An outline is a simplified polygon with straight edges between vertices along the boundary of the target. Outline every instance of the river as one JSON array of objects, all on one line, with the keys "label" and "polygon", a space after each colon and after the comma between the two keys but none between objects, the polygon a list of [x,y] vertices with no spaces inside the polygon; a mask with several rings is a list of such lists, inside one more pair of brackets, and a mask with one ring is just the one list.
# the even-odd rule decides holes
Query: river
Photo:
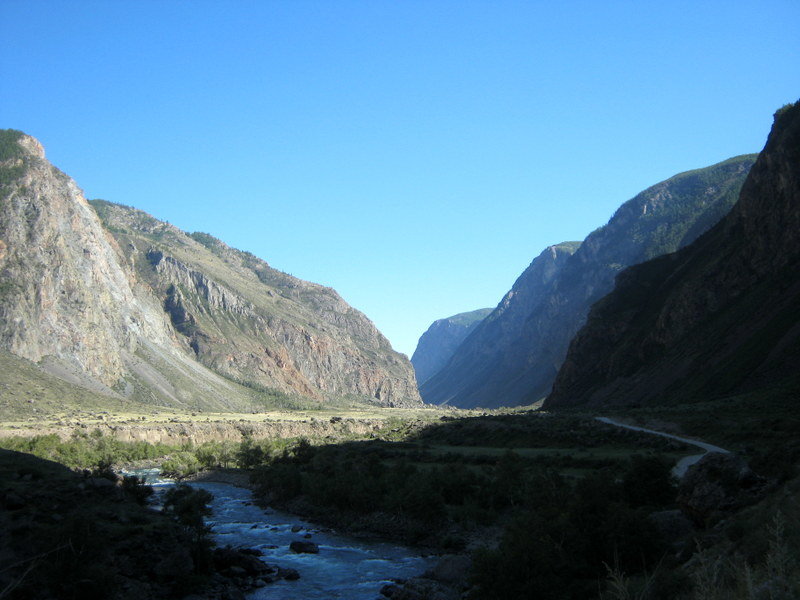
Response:
[{"label": "river", "polygon": [[[419,575],[433,565],[433,559],[424,557],[405,547],[393,544],[356,539],[317,527],[291,514],[270,509],[265,510],[254,504],[249,490],[222,483],[192,482],[191,486],[208,490],[215,497],[211,503],[212,515],[207,520],[217,544],[223,546],[254,548],[263,552],[262,561],[284,568],[295,568],[300,574],[300,579],[295,581],[280,580],[247,594],[248,599],[293,600],[300,598],[305,600],[322,599],[374,600],[380,596],[380,588],[394,579],[403,579]],[[319,554],[296,554],[289,550],[290,542],[304,539],[307,534],[311,536],[308,540],[319,545]],[[159,478],[156,470],[141,470],[132,473],[144,478],[158,491],[173,485],[175,481]]]}]

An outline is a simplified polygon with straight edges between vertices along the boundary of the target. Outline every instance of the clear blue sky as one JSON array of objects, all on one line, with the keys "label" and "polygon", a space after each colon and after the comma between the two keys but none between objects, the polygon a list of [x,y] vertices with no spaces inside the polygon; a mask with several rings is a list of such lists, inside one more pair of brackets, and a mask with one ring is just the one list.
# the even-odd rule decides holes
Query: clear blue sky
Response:
[{"label": "clear blue sky", "polygon": [[434,319],[496,304],[533,257],[549,244],[579,239],[606,222],[617,206],[645,188],[676,173],[761,149],[777,107],[800,98],[800,3],[795,0],[627,2],[391,1],[75,1],[1,0],[0,5],[0,126],[21,129],[41,139],[52,162],[75,179],[87,195],[135,206],[188,231],[206,231],[298,277],[330,285],[371,318],[399,351],[411,354],[419,336]]}]

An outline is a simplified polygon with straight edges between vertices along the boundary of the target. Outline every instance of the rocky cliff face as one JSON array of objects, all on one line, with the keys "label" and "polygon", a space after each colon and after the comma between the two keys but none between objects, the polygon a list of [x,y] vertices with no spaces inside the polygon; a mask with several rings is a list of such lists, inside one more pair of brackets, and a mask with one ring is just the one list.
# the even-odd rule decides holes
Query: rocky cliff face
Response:
[{"label": "rocky cliff face", "polygon": [[138,333],[163,345],[169,338],[168,326],[157,304],[136,294],[129,273],[117,262],[117,255],[92,209],[74,182],[47,162],[41,145],[30,136],[6,133],[6,145],[17,144],[2,156],[3,183],[0,216],[0,235],[4,248],[0,261],[2,298],[0,306],[0,339],[4,347],[16,354],[36,362],[51,356],[109,386],[119,380],[125,370],[125,357],[134,352]]},{"label": "rocky cliff face", "polygon": [[420,387],[425,402],[451,404],[463,407],[486,407],[511,406],[532,403],[546,396],[564,359],[570,341],[583,324],[591,305],[612,289],[615,277],[623,268],[675,250],[691,242],[720,219],[732,206],[756,156],[746,154],[709,167],[680,174],[650,188],[621,206],[606,225],[589,235],[582,244],[570,243],[550,248],[533,262],[496,309],[459,347],[446,367]]},{"label": "rocky cliff face", "polygon": [[594,307],[585,326],[573,342],[546,406],[555,408],[568,405],[618,403],[630,404],[697,401],[761,390],[795,394],[800,387],[800,173],[800,103],[779,111],[769,139],[741,190],[740,199],[727,217],[693,244],[679,252],[631,268],[618,276],[616,289]]},{"label": "rocky cliff face", "polygon": [[388,406],[405,406],[420,403],[413,372],[406,358],[392,350],[390,344],[364,315],[351,307],[332,289],[297,279],[275,269],[251,254],[236,250],[207,234],[198,233],[189,235],[138,210],[95,200],[94,205],[103,222],[116,239],[124,259],[151,288],[162,303],[182,341],[198,361],[226,378],[259,388],[267,388],[320,400],[349,397],[369,400]]},{"label": "rocky cliff face", "polygon": [[421,384],[441,369],[448,361],[456,349],[461,343],[493,309],[485,308],[459,314],[435,321],[420,338],[411,360],[414,367],[418,383]]},{"label": "rocky cliff face", "polygon": [[47,162],[39,143],[19,132],[5,131],[0,138],[0,293],[0,344],[11,352],[35,362],[64,379],[119,398],[183,407],[241,411],[282,395],[317,400],[362,400],[393,407],[420,403],[411,364],[391,346],[366,317],[345,303],[333,290],[282,274],[251,254],[240,252],[205,234],[188,235],[137,210],[100,201],[88,204],[74,182]]}]

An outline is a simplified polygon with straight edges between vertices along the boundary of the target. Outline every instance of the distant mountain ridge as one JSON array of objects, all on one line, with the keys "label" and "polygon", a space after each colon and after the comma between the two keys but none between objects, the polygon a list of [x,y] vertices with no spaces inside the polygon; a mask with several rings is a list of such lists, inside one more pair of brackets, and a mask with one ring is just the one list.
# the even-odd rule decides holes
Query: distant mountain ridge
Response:
[{"label": "distant mountain ridge", "polygon": [[46,160],[40,143],[19,131],[0,131],[0,348],[37,363],[58,377],[116,399],[175,407],[222,410],[248,410],[280,397],[318,401],[371,402],[385,406],[406,406],[420,404],[412,367],[404,356],[397,352],[365,316],[345,303],[334,290],[285,275],[251,254],[235,250],[207,234],[189,234],[133,208],[102,201],[87,202],[75,183]]},{"label": "distant mountain ridge", "polygon": [[743,186],[739,200],[728,216],[695,242],[681,251],[633,267],[618,275],[616,289],[593,308],[585,326],[575,338],[546,405],[552,408],[582,405],[687,403],[757,392],[763,397],[781,397],[795,403],[800,392],[800,102],[778,111],[768,141]]},{"label": "distant mountain ridge", "polygon": [[458,346],[478,325],[492,311],[491,307],[462,313],[445,318],[436,320],[423,334],[419,340],[411,361],[416,373],[417,380],[420,385],[441,369],[448,361]]},{"label": "distant mountain ridge", "polygon": [[572,338],[582,326],[591,305],[613,289],[615,275],[626,267],[675,250],[690,243],[724,216],[735,202],[742,184],[755,159],[755,155],[742,155],[705,168],[682,173],[649,188],[623,204],[606,224],[592,233],[581,243],[571,242],[549,247],[531,263],[498,306],[455,351],[449,363],[419,387],[423,398],[428,403],[447,404],[468,408],[524,405],[542,399],[548,394]]}]

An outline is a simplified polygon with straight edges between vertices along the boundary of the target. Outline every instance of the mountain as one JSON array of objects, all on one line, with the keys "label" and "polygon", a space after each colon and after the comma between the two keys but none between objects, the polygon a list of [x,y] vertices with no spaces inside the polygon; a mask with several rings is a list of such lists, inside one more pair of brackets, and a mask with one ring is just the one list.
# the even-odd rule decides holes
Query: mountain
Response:
[{"label": "mountain", "polygon": [[414,367],[418,383],[421,384],[437,372],[445,365],[459,345],[493,309],[484,308],[473,311],[461,313],[442,319],[436,320],[421,336],[411,360]]},{"label": "mountain", "polygon": [[735,202],[742,184],[756,156],[745,154],[705,168],[679,174],[642,192],[619,208],[606,225],[591,233],[581,244],[570,242],[548,248],[532,262],[498,306],[457,349],[448,364],[420,386],[422,397],[427,403],[449,404],[465,408],[511,406],[533,403],[547,395],[564,358],[570,341],[583,324],[592,304],[613,289],[615,276],[625,267],[671,252],[690,243],[724,216]]},{"label": "mountain", "polygon": [[0,132],[0,348],[36,363],[49,374],[115,400],[197,409],[240,410],[297,399],[320,401],[367,401],[390,407],[420,404],[411,363],[396,351],[365,316],[345,303],[334,290],[286,275],[251,254],[235,250],[207,234],[189,234],[133,208],[102,201],[87,202],[76,183],[45,160],[43,147],[33,138],[12,129]]},{"label": "mountain", "polygon": [[778,111],[768,141],[743,186],[739,200],[728,216],[694,243],[680,251],[628,269],[618,277],[616,289],[594,307],[585,326],[575,338],[546,405],[553,408],[578,405],[623,404],[656,404],[700,401],[751,393],[796,399],[800,388],[800,102]]}]

